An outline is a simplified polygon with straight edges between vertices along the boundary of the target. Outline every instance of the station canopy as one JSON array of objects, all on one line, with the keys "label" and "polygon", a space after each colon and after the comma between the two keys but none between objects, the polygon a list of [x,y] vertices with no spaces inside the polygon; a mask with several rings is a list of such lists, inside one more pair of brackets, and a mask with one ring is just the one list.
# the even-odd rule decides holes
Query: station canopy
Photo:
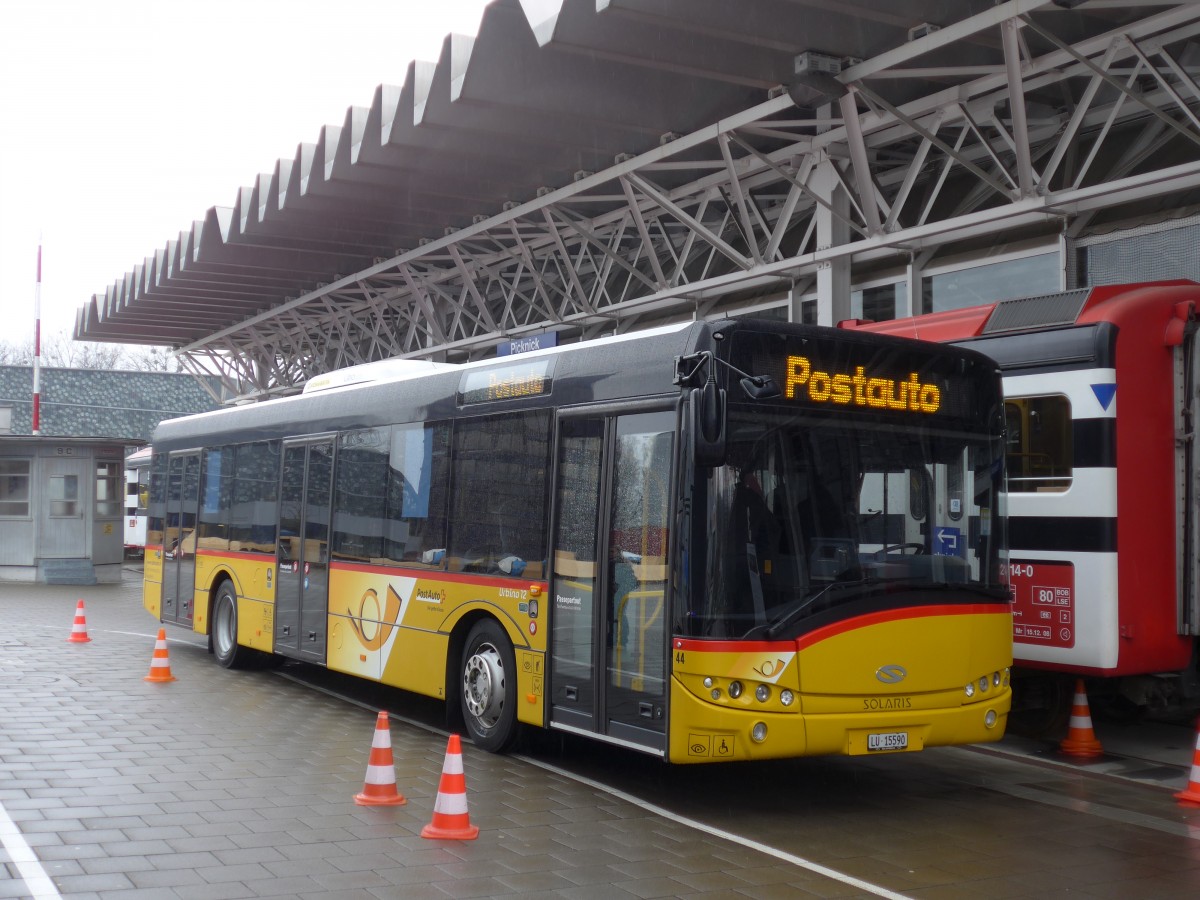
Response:
[{"label": "station canopy", "polygon": [[457,361],[493,354],[501,340],[558,331],[559,343],[818,292],[819,320],[830,321],[837,285],[917,264],[948,246],[979,246],[1020,235],[1079,234],[1138,216],[1162,218],[1195,202],[1200,181],[1200,3],[1125,0],[498,0],[486,8],[477,37],[448,35],[437,62],[412,62],[399,85],[379,85],[369,108],[356,107],[236,192],[229,206],[215,206],[78,309],[75,333],[78,340],[172,346],[190,372],[218,375],[242,399],[296,392],[310,377],[353,364],[395,357]]}]

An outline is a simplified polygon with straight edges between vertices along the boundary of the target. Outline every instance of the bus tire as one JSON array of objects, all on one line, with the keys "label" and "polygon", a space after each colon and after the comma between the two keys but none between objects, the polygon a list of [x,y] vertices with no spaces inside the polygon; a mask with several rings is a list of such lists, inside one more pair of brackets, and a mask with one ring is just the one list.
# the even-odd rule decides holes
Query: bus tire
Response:
[{"label": "bus tire", "polygon": [[255,651],[237,644],[237,596],[231,581],[224,578],[217,589],[212,617],[211,637],[213,653],[218,664],[225,668],[245,668],[251,665],[255,656]]},{"label": "bus tire", "polygon": [[466,731],[472,742],[483,750],[498,753],[512,746],[517,734],[516,710],[517,696],[517,679],[514,653],[511,642],[501,627],[492,619],[482,619],[471,628],[464,646],[461,661],[460,701]]}]

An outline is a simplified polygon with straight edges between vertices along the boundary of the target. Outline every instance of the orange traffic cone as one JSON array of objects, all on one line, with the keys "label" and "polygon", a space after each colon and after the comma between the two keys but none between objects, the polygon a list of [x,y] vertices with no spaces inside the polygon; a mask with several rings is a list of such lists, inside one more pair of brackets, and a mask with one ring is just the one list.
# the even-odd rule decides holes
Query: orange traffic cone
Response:
[{"label": "orange traffic cone", "polygon": [[157,637],[149,673],[143,680],[150,682],[172,682],[177,680],[172,674],[170,668],[165,630],[160,628]]},{"label": "orange traffic cone", "polygon": [[66,642],[84,643],[92,641],[87,633],[85,612],[83,599],[78,600],[71,634]]},{"label": "orange traffic cone", "polygon": [[1188,786],[1182,791],[1174,795],[1182,804],[1190,806],[1195,805],[1200,807],[1200,720],[1197,720],[1197,734],[1193,759]]},{"label": "orange traffic cone", "polygon": [[1095,735],[1083,680],[1077,679],[1067,737],[1059,744],[1059,750],[1064,754],[1084,759],[1100,756],[1103,752],[1102,747]]},{"label": "orange traffic cone", "polygon": [[353,798],[358,805],[403,805],[407,801],[397,790],[387,711],[380,711],[378,715],[369,758],[363,790]]},{"label": "orange traffic cone", "polygon": [[478,836],[479,828],[470,824],[467,803],[460,740],[458,734],[452,734],[449,738],[447,750],[431,823],[421,830],[422,838],[441,839],[473,840]]}]

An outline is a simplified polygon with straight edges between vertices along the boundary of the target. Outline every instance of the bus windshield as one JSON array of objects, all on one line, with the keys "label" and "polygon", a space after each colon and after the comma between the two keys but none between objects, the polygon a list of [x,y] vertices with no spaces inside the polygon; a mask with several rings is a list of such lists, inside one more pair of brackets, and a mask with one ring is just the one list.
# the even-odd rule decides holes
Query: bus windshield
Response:
[{"label": "bus windshield", "polygon": [[695,633],[714,637],[794,637],[814,615],[856,601],[895,595],[955,591],[1006,597],[999,558],[1003,535],[991,526],[1001,485],[1003,445],[999,438],[932,427],[913,427],[835,417],[730,409],[728,463],[713,470],[708,479],[706,522],[711,523],[703,591],[695,591],[689,617]]}]

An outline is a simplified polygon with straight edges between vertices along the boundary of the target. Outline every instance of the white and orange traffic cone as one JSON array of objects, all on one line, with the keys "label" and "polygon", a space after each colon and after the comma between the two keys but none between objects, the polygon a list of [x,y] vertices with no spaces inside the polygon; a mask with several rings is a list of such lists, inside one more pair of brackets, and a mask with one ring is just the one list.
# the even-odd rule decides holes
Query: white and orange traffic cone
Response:
[{"label": "white and orange traffic cone", "polygon": [[358,805],[404,805],[407,800],[397,791],[394,764],[391,747],[388,713],[382,710],[378,714],[368,763],[363,790],[353,798]]},{"label": "white and orange traffic cone", "polygon": [[1197,732],[1192,765],[1190,771],[1189,783],[1184,790],[1173,795],[1182,805],[1195,806],[1200,806],[1200,720],[1197,720]]},{"label": "white and orange traffic cone", "polygon": [[91,642],[91,639],[87,633],[85,610],[83,598],[78,600],[71,634],[68,638],[66,642],[81,643]]},{"label": "white and orange traffic cone", "polygon": [[422,829],[421,837],[433,839],[472,840],[478,836],[479,828],[470,824],[466,794],[460,739],[457,734],[451,734],[449,739],[438,792],[436,799],[431,823]]},{"label": "white and orange traffic cone", "polygon": [[1060,752],[1081,759],[1093,758],[1103,754],[1102,747],[1094,732],[1083,679],[1077,679],[1067,736],[1059,745]]},{"label": "white and orange traffic cone", "polygon": [[150,670],[144,680],[148,682],[158,682],[163,683],[177,680],[171,673],[168,655],[167,642],[164,628],[160,628],[157,637],[153,654]]}]

